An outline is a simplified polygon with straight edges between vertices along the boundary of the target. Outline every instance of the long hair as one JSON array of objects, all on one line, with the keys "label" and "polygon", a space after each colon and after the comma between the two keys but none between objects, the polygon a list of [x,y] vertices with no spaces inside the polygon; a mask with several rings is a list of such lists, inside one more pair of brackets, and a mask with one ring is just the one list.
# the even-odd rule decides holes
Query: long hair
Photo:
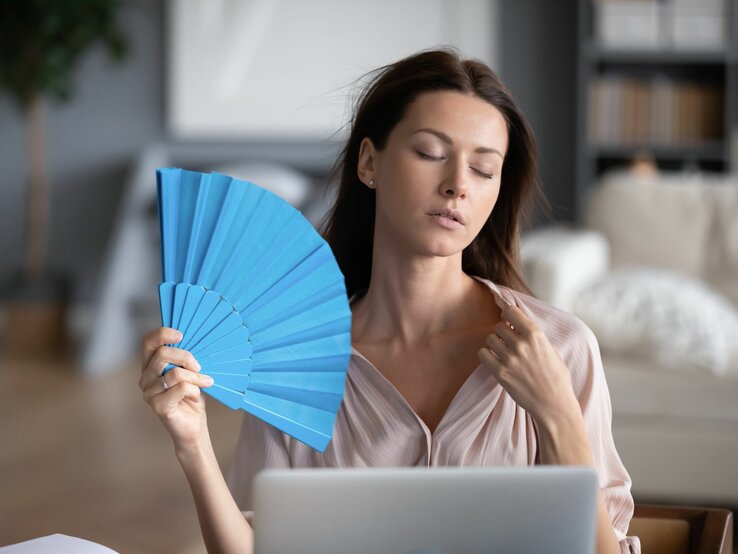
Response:
[{"label": "long hair", "polygon": [[402,119],[408,106],[423,92],[451,90],[478,96],[499,110],[506,121],[508,132],[508,148],[503,165],[499,195],[493,211],[476,237],[462,252],[462,270],[469,275],[475,275],[532,295],[520,271],[519,249],[521,218],[527,222],[531,215],[528,201],[535,198],[545,209],[549,207],[540,187],[537,164],[537,147],[530,127],[505,86],[491,69],[479,60],[461,58],[455,49],[446,48],[438,50],[423,51],[367,73],[371,78],[361,91],[352,117],[349,137],[329,174],[328,183],[339,183],[335,202],[321,223],[322,234],[331,247],[345,278],[348,296],[368,288],[371,275],[376,202],[375,192],[360,181],[357,174],[360,142],[368,136],[379,151],[384,150],[390,132]]}]

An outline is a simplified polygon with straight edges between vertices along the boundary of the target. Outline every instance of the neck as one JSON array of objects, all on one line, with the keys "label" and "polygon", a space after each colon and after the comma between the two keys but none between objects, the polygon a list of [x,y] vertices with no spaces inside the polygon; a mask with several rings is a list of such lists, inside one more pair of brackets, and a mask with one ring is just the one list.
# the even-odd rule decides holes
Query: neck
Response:
[{"label": "neck", "polygon": [[410,257],[396,249],[379,249],[375,243],[370,284],[364,297],[354,303],[354,337],[360,337],[360,342],[390,344],[400,348],[421,345],[440,335],[473,323],[477,316],[469,307],[474,298],[473,292],[484,285],[464,273],[461,268],[461,251],[457,255],[446,257],[431,256],[421,257]]}]

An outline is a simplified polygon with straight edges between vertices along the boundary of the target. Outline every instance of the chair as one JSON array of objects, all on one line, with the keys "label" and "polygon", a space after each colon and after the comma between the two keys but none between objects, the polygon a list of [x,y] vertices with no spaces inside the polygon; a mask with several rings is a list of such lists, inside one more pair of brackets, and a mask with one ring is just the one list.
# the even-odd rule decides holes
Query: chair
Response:
[{"label": "chair", "polygon": [[730,510],[696,507],[637,504],[629,529],[628,534],[640,537],[643,554],[733,554],[733,514]]}]

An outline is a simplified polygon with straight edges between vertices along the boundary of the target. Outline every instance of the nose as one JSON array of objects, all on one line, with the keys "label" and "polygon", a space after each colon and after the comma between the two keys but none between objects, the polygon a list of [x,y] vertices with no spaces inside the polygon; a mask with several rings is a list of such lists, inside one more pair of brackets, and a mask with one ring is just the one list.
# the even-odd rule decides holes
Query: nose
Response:
[{"label": "nose", "polygon": [[452,198],[457,197],[465,197],[466,193],[467,182],[466,181],[467,177],[465,168],[466,164],[459,156],[450,163],[446,164],[446,172],[440,186],[440,191],[442,195]]}]

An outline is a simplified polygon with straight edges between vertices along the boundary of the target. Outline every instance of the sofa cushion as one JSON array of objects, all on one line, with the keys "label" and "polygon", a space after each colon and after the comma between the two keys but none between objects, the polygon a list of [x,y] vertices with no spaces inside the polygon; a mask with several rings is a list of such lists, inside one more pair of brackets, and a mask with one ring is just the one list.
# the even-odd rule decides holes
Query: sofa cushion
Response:
[{"label": "sofa cushion", "polygon": [[572,311],[591,328],[598,340],[602,350],[620,353],[636,353],[657,362],[666,368],[696,372],[709,372],[717,374],[738,373],[738,313],[729,300],[711,289],[704,283],[668,270],[643,267],[614,271],[584,288],[572,302]]},{"label": "sofa cushion", "polygon": [[726,179],[720,183],[708,184],[705,193],[711,197],[714,204],[714,214],[712,230],[708,233],[706,248],[707,252],[707,273],[708,277],[715,273],[728,273],[732,275],[734,280],[738,281],[738,178]]},{"label": "sofa cushion", "polygon": [[671,177],[657,176],[635,176],[631,173],[619,171],[607,174],[591,192],[584,218],[586,227],[602,231],[609,240],[611,253],[611,267],[616,268],[643,265],[650,265],[677,270],[693,277],[704,277],[706,270],[706,245],[713,225],[714,203],[703,187],[701,180],[688,175]]},{"label": "sofa cushion", "polygon": [[524,276],[528,285],[537,297],[556,307],[567,311],[571,310],[571,303],[580,290],[607,273],[609,261],[609,249],[607,241],[603,234],[593,230],[576,229],[559,224],[540,228],[526,233],[521,238],[520,258]]},{"label": "sofa cushion", "polygon": [[709,275],[706,281],[713,289],[717,291],[731,301],[736,310],[738,310],[738,271],[732,271],[726,270],[720,271],[716,270]]},{"label": "sofa cushion", "polygon": [[611,398],[614,416],[642,416],[691,420],[697,419],[729,424],[734,430],[738,422],[738,376],[721,377],[710,375],[668,371],[651,360],[641,356],[606,352],[601,356]]}]

